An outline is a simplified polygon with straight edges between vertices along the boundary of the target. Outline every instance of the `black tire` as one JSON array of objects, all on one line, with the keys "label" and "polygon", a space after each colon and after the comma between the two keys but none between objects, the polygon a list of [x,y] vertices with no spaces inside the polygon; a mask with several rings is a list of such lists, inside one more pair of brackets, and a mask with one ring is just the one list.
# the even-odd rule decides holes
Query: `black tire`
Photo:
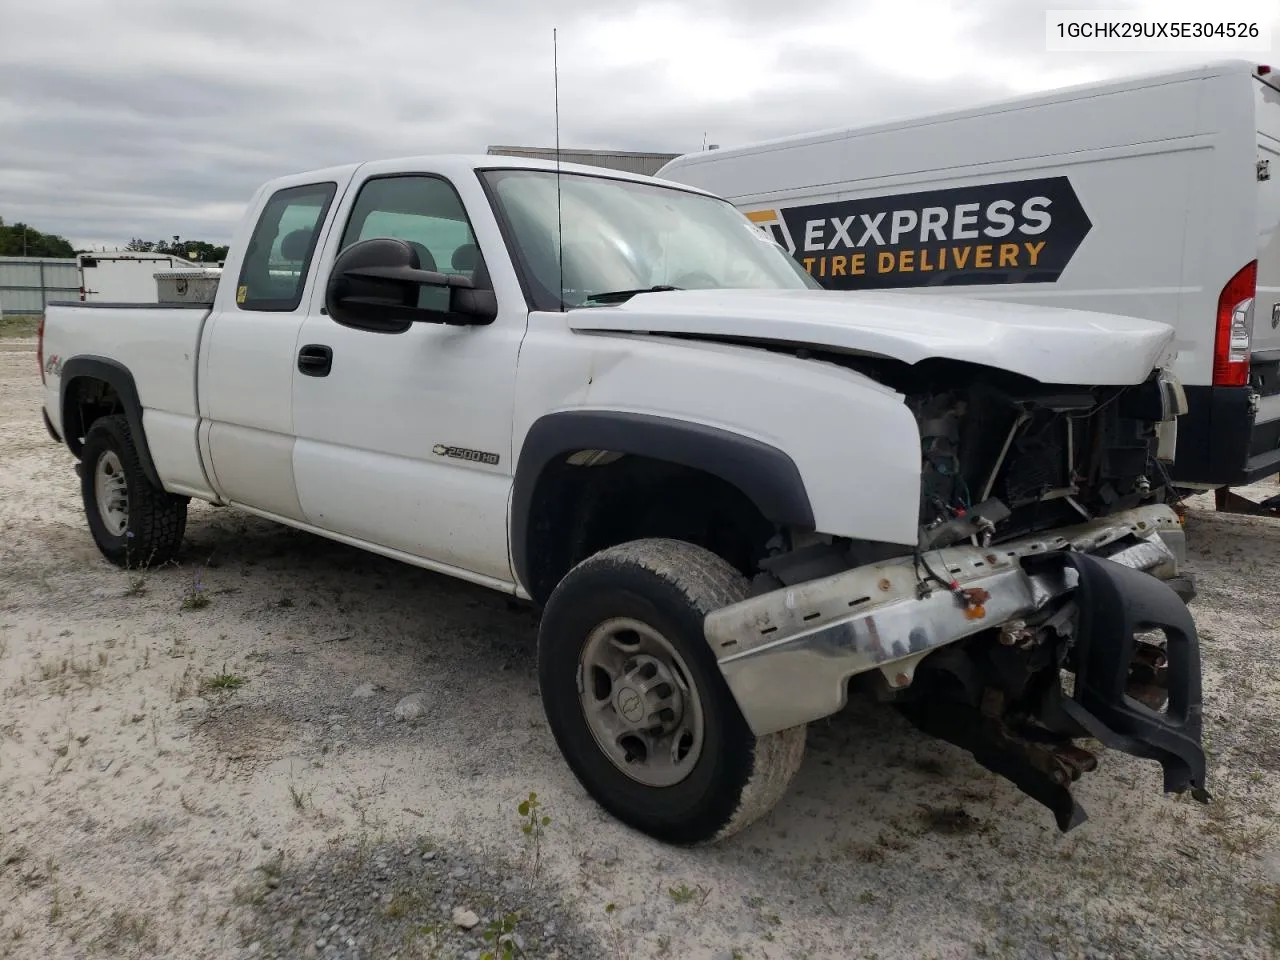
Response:
[{"label": "black tire", "polygon": [[[722,676],[702,628],[707,613],[747,597],[748,582],[723,559],[704,549],[682,541],[650,539],[630,542],[599,552],[574,568],[554,590],[545,607],[538,640],[538,667],[542,701],[554,738],[576,778],[604,809],[625,823],[663,842],[688,845],[720,841],[765,815],[783,795],[802,762],[805,744],[804,725],[758,738],[752,734]],[[703,746],[688,775],[675,785],[658,787],[641,783],[625,774],[598,744],[587,723],[578,690],[579,659],[595,626],[615,617],[633,618],[662,634],[679,653],[702,706]]]},{"label": "black tire", "polygon": [[[176,557],[185,533],[188,498],[171,494],[153,485],[146,475],[126,417],[116,414],[99,418],[93,422],[85,438],[81,454],[81,479],[82,497],[89,529],[98,548],[109,561],[121,567],[144,568],[167,563]],[[118,533],[100,511],[96,485],[99,464],[112,455],[120,465],[127,502],[127,524]]]}]

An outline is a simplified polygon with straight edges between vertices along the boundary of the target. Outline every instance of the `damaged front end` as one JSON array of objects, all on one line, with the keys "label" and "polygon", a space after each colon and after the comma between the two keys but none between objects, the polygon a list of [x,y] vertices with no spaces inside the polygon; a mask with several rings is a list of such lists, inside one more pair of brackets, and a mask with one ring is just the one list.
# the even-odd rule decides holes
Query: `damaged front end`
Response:
[{"label": "damaged front end", "polygon": [[[895,558],[764,593],[712,613],[704,627],[727,683],[753,732],[758,736],[830,716],[843,708],[853,685],[893,702],[918,728],[968,749],[983,764],[1050,808],[1064,832],[1085,819],[1069,785],[1098,763],[1095,757],[1073,741],[1084,737],[1162,764],[1167,792],[1189,791],[1204,801],[1205,761],[1201,743],[1200,662],[1196,629],[1183,600],[1166,582],[1179,576],[1184,550],[1182,523],[1170,507],[1156,503],[1063,529],[990,546],[952,546],[930,552],[931,575],[920,565],[921,556]],[[1164,643],[1146,636],[1152,631],[1164,632]]]},{"label": "damaged front end", "polygon": [[[1107,747],[1161,763],[1166,794],[1190,791],[1195,799],[1206,802],[1199,647],[1196,629],[1187,607],[1172,589],[1143,570],[1069,550],[1024,558],[1021,565],[1028,576],[1068,586],[1069,592],[1029,621],[1017,620],[1004,624],[994,640],[952,647],[921,663],[909,696],[898,703],[902,713],[921,730],[969,750],[984,767],[1005,777],[1053,812],[1058,828],[1065,832],[1087,819],[1069,785],[1097,765],[1097,757],[1074,742],[1075,738],[1093,737]],[[1070,694],[1064,689],[1062,670],[1074,675]],[[1153,631],[1161,633],[1163,642],[1154,642]]]},{"label": "damaged front end", "polygon": [[726,680],[754,733],[760,735],[829,716],[844,707],[851,687],[891,702],[918,728],[969,750],[977,760],[1047,806],[1064,832],[1086,819],[1069,787],[1098,760],[1076,741],[1086,738],[1162,765],[1166,790],[1206,800],[1198,637],[1187,606],[1195,591],[1184,569],[1185,543],[1180,516],[1168,502],[1164,463],[1173,458],[1176,422],[1186,403],[1176,380],[1158,370],[1142,385],[1100,388],[1046,385],[992,371],[946,363],[927,370],[877,369],[878,378],[902,392],[919,423],[922,451],[919,542],[909,555],[854,542],[822,545],[766,561],[756,596],[710,615],[704,626]]}]

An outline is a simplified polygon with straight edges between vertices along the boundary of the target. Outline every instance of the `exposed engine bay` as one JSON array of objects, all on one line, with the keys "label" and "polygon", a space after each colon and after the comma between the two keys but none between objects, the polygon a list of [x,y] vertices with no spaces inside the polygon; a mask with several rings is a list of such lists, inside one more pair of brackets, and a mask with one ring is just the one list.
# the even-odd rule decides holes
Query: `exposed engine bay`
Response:
[{"label": "exposed engine bay", "polygon": [[1167,474],[1161,460],[1161,425],[1173,415],[1168,386],[1156,376],[1137,387],[1050,387],[953,367],[944,381],[907,394],[907,401],[920,427],[922,450],[921,549],[937,548],[970,538],[983,545],[1103,516],[1151,502],[1163,502],[1168,491]]}]

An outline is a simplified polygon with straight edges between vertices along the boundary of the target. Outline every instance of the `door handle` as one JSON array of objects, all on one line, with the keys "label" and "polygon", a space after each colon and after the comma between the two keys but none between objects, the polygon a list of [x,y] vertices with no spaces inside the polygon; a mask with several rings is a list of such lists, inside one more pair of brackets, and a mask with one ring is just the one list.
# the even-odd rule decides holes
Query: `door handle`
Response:
[{"label": "door handle", "polygon": [[305,375],[317,377],[327,376],[331,372],[333,351],[329,346],[317,344],[309,344],[302,347],[298,354],[297,365],[298,370]]}]

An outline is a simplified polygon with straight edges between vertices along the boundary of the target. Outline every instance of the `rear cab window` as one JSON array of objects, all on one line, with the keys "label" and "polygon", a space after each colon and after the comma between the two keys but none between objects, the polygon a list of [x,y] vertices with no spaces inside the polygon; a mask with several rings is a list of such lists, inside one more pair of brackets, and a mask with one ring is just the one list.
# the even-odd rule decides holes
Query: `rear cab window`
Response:
[{"label": "rear cab window", "polygon": [[247,246],[237,285],[236,302],[240,310],[289,312],[298,308],[320,230],[336,192],[337,183],[327,182],[284,188],[273,194],[264,207]]}]

